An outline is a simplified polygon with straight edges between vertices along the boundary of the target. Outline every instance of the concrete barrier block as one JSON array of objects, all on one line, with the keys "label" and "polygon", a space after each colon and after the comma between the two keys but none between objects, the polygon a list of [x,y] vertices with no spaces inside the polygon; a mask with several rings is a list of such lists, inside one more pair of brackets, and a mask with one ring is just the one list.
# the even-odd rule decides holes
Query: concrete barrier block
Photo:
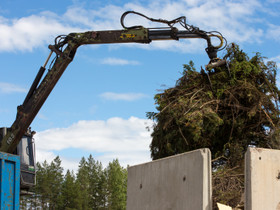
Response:
[{"label": "concrete barrier block", "polygon": [[211,165],[211,154],[209,149],[200,149],[197,150],[166,158],[134,166],[128,168],[127,204],[127,210],[212,210]]},{"label": "concrete barrier block", "polygon": [[257,148],[249,148],[246,153],[245,158],[245,210],[280,210],[280,150],[276,150]]}]

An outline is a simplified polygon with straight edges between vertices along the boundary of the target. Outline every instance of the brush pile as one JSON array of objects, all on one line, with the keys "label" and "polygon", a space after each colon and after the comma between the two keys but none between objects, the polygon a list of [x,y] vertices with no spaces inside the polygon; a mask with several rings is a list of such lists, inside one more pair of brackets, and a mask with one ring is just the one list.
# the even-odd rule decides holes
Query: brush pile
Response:
[{"label": "brush pile", "polygon": [[[200,73],[196,70],[192,61],[188,65],[184,65],[184,70],[181,77],[176,83],[175,87],[167,89],[155,96],[155,101],[158,112],[151,112],[147,113],[148,119],[153,119],[155,123],[153,128],[152,141],[150,146],[152,159],[156,159],[200,148],[210,148],[212,154],[213,164],[213,178],[215,201],[221,200],[226,204],[236,206],[240,199],[244,182],[243,169],[244,155],[248,146],[279,149],[280,147],[280,117],[279,102],[280,92],[277,86],[276,79],[277,65],[273,62],[265,62],[263,57],[257,52],[251,59],[236,45],[233,44],[227,48],[227,52],[224,58],[227,62],[227,65],[211,69],[201,69]],[[231,168],[237,171],[233,177]],[[232,196],[228,196],[230,192]]]}]

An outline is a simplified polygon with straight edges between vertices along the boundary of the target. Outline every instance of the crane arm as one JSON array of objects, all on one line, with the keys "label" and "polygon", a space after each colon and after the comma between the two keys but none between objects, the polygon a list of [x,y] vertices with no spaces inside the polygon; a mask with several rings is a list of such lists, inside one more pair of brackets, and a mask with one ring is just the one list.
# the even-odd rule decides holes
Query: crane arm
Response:
[{"label": "crane arm", "polygon": [[[217,59],[217,52],[223,45],[223,36],[218,33],[210,33],[199,30],[196,27],[195,30],[179,30],[171,25],[167,24],[172,27],[166,28],[162,28],[150,29],[139,26],[130,27],[128,28],[124,26],[122,21],[127,14],[124,13],[122,17],[121,22],[125,29],[121,30],[95,31],[90,31],[82,33],[71,33],[66,36],[58,36],[55,40],[55,45],[49,45],[50,53],[44,65],[40,69],[24,101],[22,105],[18,106],[16,119],[12,125],[7,131],[7,134],[2,139],[0,145],[0,151],[11,153],[15,150],[21,138],[29,127],[35,117],[51,92],[69,64],[74,58],[77,48],[82,45],[95,44],[126,43],[140,43],[147,44],[155,40],[178,40],[184,38],[201,38],[207,40],[207,46],[206,51],[211,61]],[[42,81],[41,80],[45,70],[45,67],[54,51],[56,55],[53,64],[46,74]],[[213,46],[211,42],[211,37],[217,37],[220,41],[219,46]]]}]

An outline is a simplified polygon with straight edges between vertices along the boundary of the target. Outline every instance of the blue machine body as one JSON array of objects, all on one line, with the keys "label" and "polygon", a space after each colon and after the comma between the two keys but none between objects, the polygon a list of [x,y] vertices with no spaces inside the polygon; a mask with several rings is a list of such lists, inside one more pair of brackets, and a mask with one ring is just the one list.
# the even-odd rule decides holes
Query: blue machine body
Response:
[{"label": "blue machine body", "polygon": [[0,209],[9,210],[18,210],[20,206],[20,158],[19,156],[6,153],[0,152],[0,205]]}]

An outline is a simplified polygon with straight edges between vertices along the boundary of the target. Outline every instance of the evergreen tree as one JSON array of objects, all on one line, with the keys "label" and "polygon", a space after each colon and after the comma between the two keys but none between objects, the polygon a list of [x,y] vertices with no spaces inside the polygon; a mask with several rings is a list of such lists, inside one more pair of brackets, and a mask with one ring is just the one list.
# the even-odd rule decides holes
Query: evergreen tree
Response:
[{"label": "evergreen tree", "polygon": [[116,159],[109,163],[109,164],[107,168],[108,184],[108,209],[113,210],[122,210],[126,209],[126,198],[127,178],[127,170],[120,166],[118,159]]},{"label": "evergreen tree", "polygon": [[77,209],[82,210],[86,210],[91,209],[89,206],[89,202],[90,198],[89,196],[90,186],[89,177],[89,173],[86,160],[83,156],[80,162],[79,161],[79,166],[77,174],[76,185],[77,183],[78,199],[78,205]]},{"label": "evergreen tree", "polygon": [[100,210],[104,210],[107,209],[108,199],[108,187],[107,178],[107,174],[105,169],[104,169],[100,172],[98,188],[98,192],[100,193],[99,200],[99,208]]},{"label": "evergreen tree", "polygon": [[106,181],[103,169],[101,162],[97,161],[93,159],[92,155],[90,155],[87,161],[90,188],[89,191],[90,198],[89,202],[89,206],[93,209],[101,209],[105,207],[106,203],[106,195],[104,191]]},{"label": "evergreen tree", "polygon": [[41,164],[37,162],[36,178],[37,182],[34,190],[35,194],[32,196],[28,196],[22,197],[21,204],[22,204],[21,209],[25,209],[28,207],[46,209],[65,209],[72,210],[70,209],[85,210],[93,209],[100,210],[121,210],[126,208],[126,196],[127,170],[121,167],[117,159],[112,161],[104,170],[100,161],[97,161],[90,155],[87,160],[83,157],[80,162],[76,178],[74,174],[68,170],[63,177],[63,169],[61,166],[61,161],[58,156],[49,164],[45,161]]},{"label": "evergreen tree", "polygon": [[36,178],[35,195],[37,200],[38,198],[38,202],[43,209],[46,209],[49,205],[50,200],[49,196],[51,192],[51,190],[49,186],[49,182],[48,171],[49,166],[46,160],[42,163],[42,166],[38,161],[37,166],[36,174]]},{"label": "evergreen tree", "polygon": [[62,200],[61,207],[60,205],[59,209],[69,209],[67,210],[73,209],[77,209],[78,207],[78,202],[77,197],[78,199],[78,194],[77,187],[75,181],[75,177],[72,170],[72,172],[71,173],[68,169],[64,177],[64,180],[62,186],[61,196]]},{"label": "evergreen tree", "polygon": [[63,179],[63,169],[61,166],[61,161],[58,155],[51,163],[48,169],[49,186],[51,192],[49,196],[50,198],[50,209],[57,209],[59,205],[60,207],[62,202],[61,197],[61,191]]},{"label": "evergreen tree", "polygon": [[59,157],[57,156],[49,165],[45,160],[42,165],[39,163],[37,163],[36,180],[36,186],[35,191],[40,204],[43,209],[57,209],[61,204],[61,190],[63,178],[63,169],[61,166],[61,161]]}]

